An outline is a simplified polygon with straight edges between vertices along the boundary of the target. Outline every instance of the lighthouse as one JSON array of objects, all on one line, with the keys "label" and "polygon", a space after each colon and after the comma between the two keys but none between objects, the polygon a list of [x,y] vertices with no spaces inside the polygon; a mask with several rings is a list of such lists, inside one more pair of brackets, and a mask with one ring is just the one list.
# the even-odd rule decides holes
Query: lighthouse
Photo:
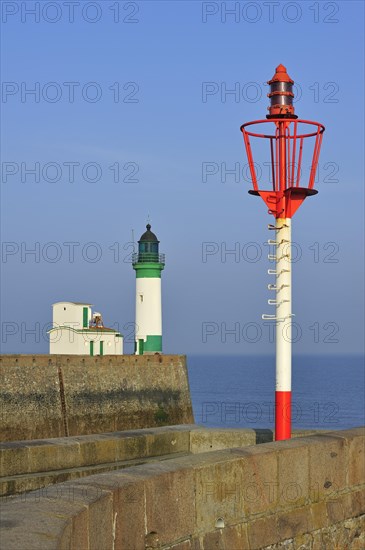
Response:
[{"label": "lighthouse", "polygon": [[140,238],[138,242],[138,253],[133,254],[132,261],[133,268],[136,273],[136,316],[135,339],[135,354],[140,355],[151,353],[162,353],[162,315],[161,292],[161,273],[165,265],[165,255],[159,253],[159,241],[156,236],[151,230],[151,225],[147,224],[146,231]]}]

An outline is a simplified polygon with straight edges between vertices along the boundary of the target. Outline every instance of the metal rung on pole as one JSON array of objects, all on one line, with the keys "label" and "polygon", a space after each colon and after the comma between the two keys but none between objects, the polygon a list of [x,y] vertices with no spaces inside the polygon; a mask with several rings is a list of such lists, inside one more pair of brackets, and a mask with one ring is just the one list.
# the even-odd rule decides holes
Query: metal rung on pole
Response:
[{"label": "metal rung on pole", "polygon": [[289,226],[285,224],[280,227],[277,227],[271,224],[269,224],[268,227],[269,230],[272,230],[279,231],[284,228],[288,227]]},{"label": "metal rung on pole", "polygon": [[282,322],[285,321],[285,318],[278,318],[274,315],[266,314],[262,314],[262,319],[265,320],[269,320],[278,322]]}]

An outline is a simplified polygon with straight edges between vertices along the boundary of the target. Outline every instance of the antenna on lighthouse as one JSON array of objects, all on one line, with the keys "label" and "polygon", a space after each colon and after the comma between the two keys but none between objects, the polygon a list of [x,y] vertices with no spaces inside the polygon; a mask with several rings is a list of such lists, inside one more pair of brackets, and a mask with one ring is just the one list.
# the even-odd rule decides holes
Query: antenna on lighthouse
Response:
[{"label": "antenna on lighthouse", "polygon": [[[274,246],[275,254],[269,254],[268,259],[275,262],[275,269],[269,269],[268,274],[275,277],[274,283],[268,285],[268,290],[275,292],[275,299],[268,299],[268,304],[275,306],[275,314],[263,314],[262,319],[276,322],[276,380],[275,403],[275,440],[281,440],[291,438],[291,392],[292,326],[291,229],[291,219],[306,197],[317,194],[313,187],[318,163],[324,128],[323,124],[300,119],[295,115],[293,103],[294,94],[292,89],[294,82],[288,75],[285,67],[279,64],[272,79],[268,81],[270,92],[268,96],[270,100],[269,113],[265,119],[245,123],[241,126],[253,187],[248,193],[262,197],[268,209],[268,213],[275,217],[275,225],[269,224],[269,230],[275,231],[275,239],[268,240],[268,244]],[[270,188],[266,189],[259,186],[254,159],[254,144],[264,140],[268,141],[270,155],[272,180]],[[310,147],[304,147],[308,143],[314,143],[307,185],[303,184],[302,171],[303,150],[311,152]]]}]

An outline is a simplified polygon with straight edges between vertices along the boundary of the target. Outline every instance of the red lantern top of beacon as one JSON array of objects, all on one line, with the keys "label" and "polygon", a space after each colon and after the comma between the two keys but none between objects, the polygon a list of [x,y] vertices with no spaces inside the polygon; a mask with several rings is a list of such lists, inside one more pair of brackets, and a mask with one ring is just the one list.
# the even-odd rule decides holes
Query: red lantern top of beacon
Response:
[{"label": "red lantern top of beacon", "polygon": [[[252,180],[253,188],[248,193],[261,196],[268,207],[270,213],[276,218],[291,218],[307,196],[317,194],[314,184],[323,134],[325,127],[319,123],[300,119],[295,115],[293,86],[294,82],[289,76],[284,65],[279,64],[272,79],[268,81],[270,88],[268,95],[270,99],[269,113],[265,120],[259,120],[246,123],[241,126]],[[270,182],[259,186],[254,157],[254,144],[265,139],[269,146],[269,153],[271,160],[271,173]],[[309,174],[305,175],[305,170],[309,165]]]},{"label": "red lantern top of beacon", "polygon": [[270,93],[267,94],[271,101],[271,105],[268,109],[270,113],[267,117],[272,117],[285,115],[291,118],[297,118],[294,112],[293,100],[294,96],[292,89],[294,82],[289,76],[284,65],[280,64],[276,69],[276,71],[272,79],[267,82],[270,86]]}]

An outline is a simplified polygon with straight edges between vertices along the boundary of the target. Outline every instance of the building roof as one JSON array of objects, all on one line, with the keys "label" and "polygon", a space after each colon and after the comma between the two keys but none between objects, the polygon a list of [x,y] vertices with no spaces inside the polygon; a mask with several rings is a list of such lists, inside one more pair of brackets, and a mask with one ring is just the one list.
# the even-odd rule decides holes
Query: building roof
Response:
[{"label": "building roof", "polygon": [[152,225],[148,224],[146,226],[147,231],[143,234],[138,242],[155,242],[159,243],[159,242],[156,235],[150,230]]},{"label": "building roof", "polygon": [[60,304],[68,303],[69,304],[78,305],[86,306],[90,306],[94,305],[90,303],[78,302],[62,301],[51,304],[54,306]]},{"label": "building roof", "polygon": [[121,336],[121,334],[118,330],[110,328],[104,327],[94,327],[78,329],[65,325],[60,325],[53,327],[46,332],[50,333],[50,332],[62,329],[69,330],[71,331],[80,333],[91,332],[101,333],[102,332],[113,333],[116,335]]},{"label": "building roof", "polygon": [[112,332],[119,332],[115,329],[104,327],[89,327],[88,329],[84,329],[84,330],[95,331]]}]

